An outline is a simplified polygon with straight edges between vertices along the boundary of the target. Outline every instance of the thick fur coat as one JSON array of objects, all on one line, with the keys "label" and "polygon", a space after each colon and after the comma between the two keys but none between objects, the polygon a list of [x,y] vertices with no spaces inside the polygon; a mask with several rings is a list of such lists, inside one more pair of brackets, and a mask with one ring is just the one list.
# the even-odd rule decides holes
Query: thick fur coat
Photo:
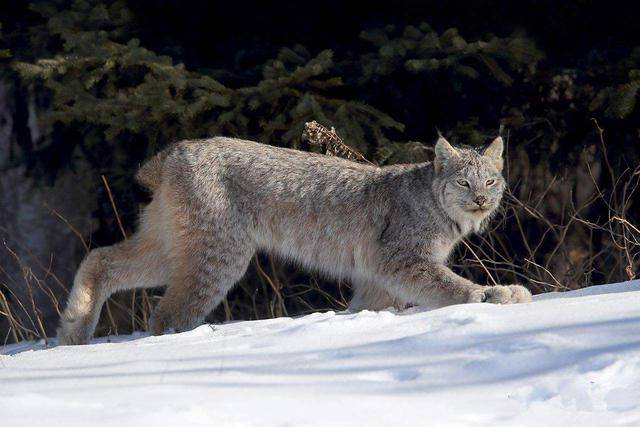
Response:
[{"label": "thick fur coat", "polygon": [[149,161],[139,172],[138,180],[153,192],[153,199],[143,212],[137,234],[119,244],[93,250],[79,267],[58,334],[59,341],[64,344],[85,343],[93,334],[103,302],[116,290],[167,285],[165,296],[155,309],[150,324],[155,335],[171,328],[180,331],[196,327],[244,274],[253,255],[258,250],[271,252],[335,279],[347,279],[354,287],[351,309],[381,309],[391,306],[402,308],[408,304],[434,307],[471,302],[513,303],[530,301],[530,293],[520,285],[484,287],[454,274],[445,264],[455,245],[467,234],[480,231],[498,206],[506,184],[501,176],[503,143],[499,137],[483,152],[452,147],[443,137],[437,143],[434,163],[380,167],[356,163],[342,159],[218,136],[211,139],[176,143]]}]

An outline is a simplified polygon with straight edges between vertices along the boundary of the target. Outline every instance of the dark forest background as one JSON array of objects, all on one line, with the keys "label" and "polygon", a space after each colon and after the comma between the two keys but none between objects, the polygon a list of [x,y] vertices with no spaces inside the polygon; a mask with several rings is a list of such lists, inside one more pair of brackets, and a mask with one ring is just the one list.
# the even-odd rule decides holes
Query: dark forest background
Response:
[{"label": "dark forest background", "polygon": [[[637,30],[638,5],[597,1],[370,1],[362,4],[330,0],[322,2],[112,1],[82,0],[3,2],[0,8],[0,285],[0,339],[7,341],[52,335],[78,263],[90,248],[115,243],[134,231],[137,215],[149,196],[132,181],[137,167],[147,158],[175,140],[221,135],[247,138],[279,146],[319,151],[302,139],[303,124],[312,120],[335,128],[346,143],[380,165],[430,160],[438,128],[453,142],[480,147],[501,130],[507,142],[507,176],[510,187],[501,214],[488,234],[469,239],[453,258],[454,269],[481,283],[522,283],[535,292],[559,291],[636,277],[640,252],[636,187],[640,178],[640,108],[636,107],[640,85],[640,34]],[[263,254],[256,257],[248,274],[209,320],[249,319],[300,314],[319,309],[344,309],[349,293],[348,283],[332,283]],[[149,311],[162,292],[158,291],[120,294],[108,302],[97,333],[121,333],[146,327]]]}]

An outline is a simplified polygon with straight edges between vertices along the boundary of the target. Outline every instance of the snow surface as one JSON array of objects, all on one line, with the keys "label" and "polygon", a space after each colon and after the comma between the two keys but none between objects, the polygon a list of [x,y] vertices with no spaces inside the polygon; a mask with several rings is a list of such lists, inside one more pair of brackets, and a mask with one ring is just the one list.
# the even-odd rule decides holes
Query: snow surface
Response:
[{"label": "snow surface", "polygon": [[530,304],[501,306],[485,304],[459,305],[431,311],[335,313],[318,313],[302,317],[206,325],[186,333],[153,337],[143,334],[94,340],[94,345],[46,348],[42,343],[25,343],[3,347],[0,357],[0,426],[38,425],[81,426],[92,425],[178,426],[199,425],[313,426],[318,425],[390,425],[585,426],[640,425],[640,280],[565,293],[540,295]]}]

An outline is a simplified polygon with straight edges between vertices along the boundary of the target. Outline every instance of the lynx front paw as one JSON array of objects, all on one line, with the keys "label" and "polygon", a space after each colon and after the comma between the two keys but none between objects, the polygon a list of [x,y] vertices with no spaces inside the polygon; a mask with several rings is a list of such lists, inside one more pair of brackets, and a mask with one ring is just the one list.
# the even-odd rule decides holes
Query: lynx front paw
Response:
[{"label": "lynx front paw", "polygon": [[471,303],[477,303],[484,302],[498,304],[510,304],[531,302],[531,294],[525,287],[518,285],[511,285],[507,286],[493,286],[473,291],[470,296],[468,302]]}]

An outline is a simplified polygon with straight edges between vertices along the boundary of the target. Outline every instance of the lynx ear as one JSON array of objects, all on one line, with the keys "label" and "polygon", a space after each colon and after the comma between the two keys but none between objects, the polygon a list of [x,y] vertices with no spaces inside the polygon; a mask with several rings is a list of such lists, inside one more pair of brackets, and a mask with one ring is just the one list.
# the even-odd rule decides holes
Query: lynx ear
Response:
[{"label": "lynx ear", "polygon": [[498,170],[498,171],[502,171],[504,162],[503,157],[503,153],[504,145],[502,137],[498,135],[490,144],[484,151],[483,156],[489,158]]},{"label": "lynx ear", "polygon": [[436,143],[435,150],[435,155],[434,164],[435,170],[438,174],[442,169],[444,164],[445,164],[453,158],[460,156],[458,152],[443,136],[440,136]]}]

